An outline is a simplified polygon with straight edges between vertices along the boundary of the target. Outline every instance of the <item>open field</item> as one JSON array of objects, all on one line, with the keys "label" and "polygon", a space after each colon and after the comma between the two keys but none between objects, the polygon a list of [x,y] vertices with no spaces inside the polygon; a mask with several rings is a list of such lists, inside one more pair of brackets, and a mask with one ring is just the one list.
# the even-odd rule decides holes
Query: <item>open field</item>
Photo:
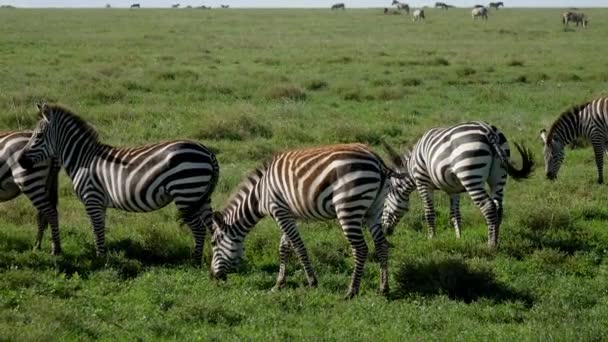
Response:
[{"label": "open field", "polygon": [[544,180],[539,132],[569,106],[608,93],[608,9],[586,9],[590,22],[588,29],[562,29],[560,9],[492,10],[488,22],[472,22],[469,10],[427,10],[427,22],[414,24],[406,16],[382,15],[381,9],[332,12],[326,10],[0,10],[0,130],[33,128],[36,100],[58,101],[80,114],[98,128],[102,140],[115,145],[132,145],[178,138],[197,139],[216,150],[221,166],[221,178],[212,200],[218,210],[246,172],[276,151],[292,147],[341,142],[368,142],[377,148],[381,138],[404,148],[430,127],[480,119],[496,124],[511,141],[522,141],[535,151],[538,167],[533,179],[508,183],[498,252],[486,249],[486,226],[478,209],[463,195],[463,238],[457,241],[448,223],[448,198],[437,192],[438,238],[427,241],[419,195],[412,195],[412,207],[390,240],[391,298],[378,296],[378,264],[368,261],[359,298],[343,301],[353,267],[349,245],[335,222],[301,224],[303,237],[320,281],[318,289],[306,289],[304,273],[294,257],[290,263],[287,290],[271,294],[278,269],[279,230],[271,220],[263,220],[246,240],[245,264],[221,286],[208,279],[209,247],[206,243],[203,269],[188,265],[193,242],[190,232],[178,226],[174,206],[149,214],[129,214],[109,209],[107,223],[108,259],[96,260],[92,234],[82,206],[73,195],[69,179],[62,173],[59,211],[64,256],[51,257],[48,231],[43,251],[31,252],[35,234],[35,211],[24,197],[0,205],[0,340],[187,339],[223,340],[300,338],[338,340],[449,340],[608,340],[608,187],[595,185],[596,172],[591,148],[569,150],[557,182]]}]

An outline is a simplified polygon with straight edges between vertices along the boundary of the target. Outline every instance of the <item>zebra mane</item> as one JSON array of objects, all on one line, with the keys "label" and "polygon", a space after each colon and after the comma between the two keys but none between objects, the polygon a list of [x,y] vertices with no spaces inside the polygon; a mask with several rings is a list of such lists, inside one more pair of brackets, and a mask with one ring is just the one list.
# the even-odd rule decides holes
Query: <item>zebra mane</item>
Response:
[{"label": "zebra mane", "polygon": [[257,178],[261,178],[262,174],[267,170],[270,161],[266,161],[260,166],[255,168],[249,172],[247,174],[241,181],[234,191],[229,195],[227,204],[222,212],[225,213],[233,209],[240,200],[239,194],[243,193],[245,190],[248,194],[251,190],[246,190],[252,183],[252,179]]},{"label": "zebra mane", "polygon": [[68,109],[60,105],[54,104],[46,104],[44,109],[53,116],[59,116],[67,118],[70,122],[74,124],[78,127],[82,129],[82,133],[86,134],[90,138],[97,142],[99,141],[99,137],[98,133],[93,126],[92,126],[83,119]]},{"label": "zebra mane", "polygon": [[584,102],[586,103],[571,106],[570,108],[560,114],[560,115],[553,123],[549,129],[547,136],[547,140],[552,139],[555,133],[559,128],[564,120],[569,117],[577,115],[582,110],[591,102]]}]

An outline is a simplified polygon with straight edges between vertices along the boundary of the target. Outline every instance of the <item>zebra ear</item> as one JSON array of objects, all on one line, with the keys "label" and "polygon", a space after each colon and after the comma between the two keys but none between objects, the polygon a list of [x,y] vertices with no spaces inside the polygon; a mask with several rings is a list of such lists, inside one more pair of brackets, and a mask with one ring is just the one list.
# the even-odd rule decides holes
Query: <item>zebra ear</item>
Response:
[{"label": "zebra ear", "polygon": [[540,132],[539,136],[540,138],[543,142],[545,145],[547,142],[546,133],[546,129],[541,129]]},{"label": "zebra ear", "polygon": [[216,226],[218,227],[222,227],[224,224],[223,216],[221,212],[217,211],[214,211],[212,215],[212,230],[214,230]]},{"label": "zebra ear", "polygon": [[44,102],[40,102],[36,104],[40,117],[48,121],[49,121],[48,112],[48,105]]}]

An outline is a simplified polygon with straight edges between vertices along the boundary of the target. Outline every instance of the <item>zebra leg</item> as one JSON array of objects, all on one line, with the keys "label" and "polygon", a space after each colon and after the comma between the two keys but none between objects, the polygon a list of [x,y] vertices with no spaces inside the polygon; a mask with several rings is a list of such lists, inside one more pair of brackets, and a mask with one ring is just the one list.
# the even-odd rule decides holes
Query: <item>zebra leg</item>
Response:
[{"label": "zebra leg", "polygon": [[435,235],[435,214],[433,200],[433,189],[423,184],[418,185],[419,192],[422,198],[424,204],[425,218],[426,222],[428,226],[428,237],[432,239]]},{"label": "zebra leg", "polygon": [[374,241],[376,252],[380,265],[380,277],[379,292],[384,295],[389,294],[388,269],[388,255],[389,251],[388,246],[388,242],[382,229],[381,221],[380,218],[382,213],[381,211],[372,218],[369,218],[367,223],[372,237]]},{"label": "zebra leg", "polygon": [[200,208],[190,202],[181,201],[178,197],[175,201],[176,206],[180,213],[182,223],[186,225],[191,229],[195,243],[192,262],[195,266],[200,267],[202,260],[204,244],[207,229],[211,229],[212,221],[212,214],[210,201],[207,199]]},{"label": "zebra leg", "polygon": [[603,158],[605,151],[604,139],[593,136],[591,140],[594,151],[595,159],[597,168],[598,176],[597,180],[599,184],[603,184]]},{"label": "zebra leg", "polygon": [[96,253],[98,257],[106,256],[105,233],[105,212],[106,208],[100,204],[86,203],[85,206],[87,214],[91,222],[93,232],[95,237]]},{"label": "zebra leg", "polygon": [[[41,204],[39,199],[36,203],[33,200],[34,205],[38,211],[37,217],[38,223],[38,228],[34,250],[41,249],[43,236],[46,229],[47,225],[51,226],[52,255],[57,255],[61,254],[61,247],[58,223],[58,215],[56,207],[45,199],[44,198]],[[31,199],[34,197],[27,196]]]},{"label": "zebra leg", "polygon": [[[280,212],[272,215],[279,226],[284,235],[286,235],[303,267],[306,274],[308,283],[310,288],[316,287],[318,283],[317,279],[315,275],[304,244],[301,238],[294,219],[288,212]],[[284,258],[282,254],[280,262],[282,264],[286,263]],[[277,284],[281,282],[281,272],[277,279]],[[284,271],[283,273],[283,282],[285,278]]]},{"label": "zebra leg", "polygon": [[455,230],[456,237],[459,238],[461,237],[461,223],[460,202],[460,195],[457,193],[453,194],[450,194],[450,220]]},{"label": "zebra leg", "polygon": [[42,241],[44,233],[48,224],[48,221],[46,215],[40,211],[38,211],[37,216],[37,220],[38,228],[35,243],[33,250],[35,251],[43,249],[42,248]]},{"label": "zebra leg", "polygon": [[498,242],[499,229],[498,220],[498,210],[495,202],[487,193],[482,184],[480,187],[470,188],[466,188],[473,201],[480,209],[486,221],[488,228],[488,246],[493,249],[497,246]]},{"label": "zebra leg", "polygon": [[288,236],[286,234],[282,234],[280,242],[279,255],[280,259],[279,274],[275,285],[272,290],[275,291],[282,289],[286,283],[286,264],[289,254],[291,247]]},{"label": "zebra leg", "polygon": [[353,209],[345,208],[347,209],[337,210],[338,214],[338,218],[345,235],[351,246],[351,251],[354,257],[355,265],[353,272],[349,289],[344,299],[350,299],[357,295],[359,291],[362,274],[364,269],[364,265],[368,254],[368,247],[364,239],[361,227],[362,220],[364,215],[362,214],[358,215],[349,210]]}]

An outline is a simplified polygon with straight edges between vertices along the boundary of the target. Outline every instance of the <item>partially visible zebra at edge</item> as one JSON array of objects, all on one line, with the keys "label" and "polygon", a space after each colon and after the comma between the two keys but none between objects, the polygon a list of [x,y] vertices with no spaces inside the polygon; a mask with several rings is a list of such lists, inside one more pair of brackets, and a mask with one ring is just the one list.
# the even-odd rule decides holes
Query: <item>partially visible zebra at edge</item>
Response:
[{"label": "partially visible zebra at edge", "polygon": [[340,9],[345,10],[345,4],[343,3],[337,3],[331,6],[331,10],[335,10]]},{"label": "partially visible zebra at edge", "polygon": [[595,159],[597,170],[597,181],[600,185],[604,182],[603,177],[603,172],[604,154],[606,153],[608,144],[608,97],[602,97],[572,107],[562,113],[554,122],[551,126],[548,131],[543,128],[540,132],[540,138],[543,143],[543,149],[545,168],[545,175],[550,180],[555,180],[559,171],[565,156],[565,147],[580,138],[590,141],[594,151]]},{"label": "partially visible zebra at edge", "polygon": [[210,196],[214,189],[219,175],[219,165],[213,153],[201,144],[184,140],[171,141],[132,148],[118,148],[107,145],[99,141],[97,132],[81,118],[62,106],[42,104],[38,106],[41,117],[31,138],[25,147],[18,161],[23,168],[30,169],[39,162],[55,157],[72,180],[74,192],[84,205],[93,230],[97,255],[102,256],[106,254],[105,235],[105,216],[107,208],[115,208],[131,212],[150,212],[161,208],[172,202],[176,204],[182,222],[191,228],[195,241],[194,262],[200,265],[206,229],[210,227],[212,214]]},{"label": "partially visible zebra at edge", "polygon": [[[474,121],[446,128],[433,128],[426,132],[417,142],[410,153],[400,155],[387,145],[385,146],[394,163],[402,165],[396,171],[406,175],[405,179],[391,179],[390,190],[385,203],[382,221],[386,232],[390,235],[401,218],[408,209],[410,194],[417,189],[423,201],[426,221],[430,239],[435,236],[435,216],[433,194],[434,190],[441,190],[450,195],[450,218],[457,237],[461,236],[460,193],[467,192],[484,216],[488,227],[488,246],[493,249],[498,245],[499,228],[502,222],[503,212],[503,191],[506,184],[508,175],[517,180],[528,178],[533,171],[534,163],[531,151],[517,143],[515,145],[522,157],[522,168],[517,170],[510,159],[510,151],[506,136],[495,127],[484,122]],[[490,188],[490,195],[485,188],[486,182]]]},{"label": "partially visible zebra at edge", "polygon": [[48,160],[44,163],[40,163],[27,170],[21,167],[17,161],[23,149],[27,144],[32,135],[32,131],[17,131],[0,133],[0,202],[5,202],[13,199],[22,193],[26,196],[37,210],[37,222],[38,228],[35,241],[34,250],[41,250],[43,235],[47,226],[51,225],[52,254],[58,256],[61,252],[61,248],[58,221],[57,205],[58,201],[58,174],[60,170],[59,164],[54,160]]},{"label": "partially visible zebra at edge", "polygon": [[368,250],[361,224],[366,224],[371,231],[380,265],[380,292],[385,294],[389,292],[388,277],[388,244],[381,226],[381,217],[383,205],[388,189],[388,179],[400,176],[389,169],[378,155],[362,144],[345,144],[293,150],[277,154],[267,163],[250,173],[231,196],[224,210],[213,214],[213,257],[211,265],[211,275],[218,279],[226,279],[227,273],[233,269],[243,254],[243,239],[264,216],[271,216],[278,225],[282,233],[279,251],[280,260],[279,273],[274,290],[281,289],[286,283],[286,263],[289,252],[293,249],[303,267],[310,287],[316,287],[317,279],[309,260],[307,251],[296,226],[296,219],[321,220],[338,219],[344,234],[350,243],[355,265],[346,298],[352,298],[358,293]]}]

